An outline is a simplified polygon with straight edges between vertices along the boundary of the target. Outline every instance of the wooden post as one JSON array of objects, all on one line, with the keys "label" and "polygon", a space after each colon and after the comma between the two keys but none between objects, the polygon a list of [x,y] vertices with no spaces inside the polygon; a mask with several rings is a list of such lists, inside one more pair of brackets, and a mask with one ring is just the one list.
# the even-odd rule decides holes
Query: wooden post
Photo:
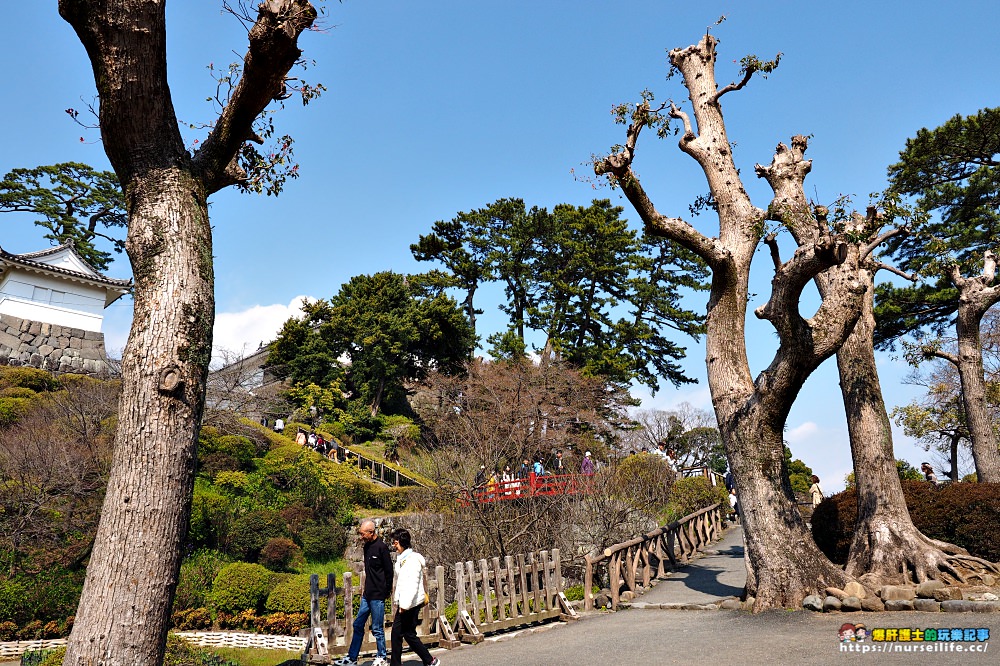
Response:
[{"label": "wooden post", "polygon": [[320,626],[319,593],[319,578],[318,574],[310,574],[310,629],[315,628]]},{"label": "wooden post", "polygon": [[493,557],[492,561],[495,580],[495,590],[497,597],[497,621],[504,622],[507,617],[505,606],[505,601],[503,591],[503,584],[501,567],[499,557]]},{"label": "wooden post", "polygon": [[336,600],[337,596],[336,581],[336,575],[332,573],[327,573],[327,635],[332,645],[336,644],[338,629],[338,625],[336,613]]},{"label": "wooden post", "polygon": [[353,595],[352,572],[346,572],[343,574],[344,586],[344,603],[345,625],[345,645],[349,646],[353,639]]},{"label": "wooden post", "polygon": [[518,600],[514,560],[512,556],[508,555],[505,558],[505,562],[508,584],[508,593],[510,604],[510,617],[523,615],[523,606],[521,611],[518,610]]},{"label": "wooden post", "polygon": [[585,610],[589,611],[594,609],[594,602],[592,590],[593,586],[593,571],[595,563],[591,559],[591,557],[588,553],[585,557],[586,569],[585,569],[584,592],[584,606]]},{"label": "wooden post", "polygon": [[518,572],[520,583],[520,589],[522,608],[521,616],[528,616],[531,611],[529,602],[525,558],[523,554],[517,554]]},{"label": "wooden post", "polygon": [[489,625],[493,624],[494,618],[491,585],[489,569],[486,559],[480,559],[479,564],[482,580],[482,590],[484,606],[484,624]]},{"label": "wooden post", "polygon": [[528,554],[528,562],[530,567],[532,588],[532,596],[533,602],[532,613],[538,613],[541,609],[541,600],[539,586],[539,566],[533,551]]},{"label": "wooden post", "polygon": [[550,588],[549,569],[549,562],[548,553],[545,549],[538,552],[539,566],[541,573],[541,590],[543,602],[546,610],[552,610],[552,592]]},{"label": "wooden post", "polygon": [[619,603],[619,594],[621,583],[621,550],[611,555],[609,562],[609,573],[611,597],[611,606],[616,611]]},{"label": "wooden post", "polygon": [[446,599],[445,600],[444,567],[439,565],[435,570],[435,575],[437,582],[437,588],[436,593],[437,605],[436,609],[437,613],[438,633],[440,636],[439,645],[447,649],[452,649],[460,647],[461,643],[456,637],[454,632],[445,615]]},{"label": "wooden post", "polygon": [[466,562],[466,572],[469,583],[472,609],[472,616],[477,626],[482,622],[480,611],[479,597],[477,589],[477,578],[472,560]]}]

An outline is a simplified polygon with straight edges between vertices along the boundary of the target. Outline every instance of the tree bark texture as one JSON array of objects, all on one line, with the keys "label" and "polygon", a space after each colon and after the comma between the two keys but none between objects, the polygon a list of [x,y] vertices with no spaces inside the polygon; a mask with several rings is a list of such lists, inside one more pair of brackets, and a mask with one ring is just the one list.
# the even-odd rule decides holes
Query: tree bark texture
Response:
[{"label": "tree bark texture", "polygon": [[250,33],[250,47],[244,61],[244,75],[202,149],[192,156],[184,148],[167,85],[165,2],[152,0],[59,0],[59,14],[73,26],[91,60],[100,99],[100,126],[105,149],[125,192],[129,223],[126,245],[135,280],[133,324],[122,362],[122,393],[113,462],[107,492],[80,604],[67,648],[66,664],[152,665],[161,664],[190,508],[196,445],[203,409],[215,311],[212,239],[207,206],[208,195],[244,176],[234,162],[236,152],[250,134],[253,121],[279,91],[285,75],[300,54],[294,42],[316,15],[308,1],[269,0],[261,4],[258,21]]},{"label": "tree bark texture", "polygon": [[980,329],[983,316],[990,307],[1000,300],[1000,291],[995,287],[987,287],[983,276],[970,279],[960,278],[955,274],[953,280],[960,291],[958,312],[956,318],[956,330],[958,341],[958,361],[957,366],[961,381],[963,401],[970,433],[972,454],[979,482],[1000,483],[1000,454],[992,420],[988,411]]},{"label": "tree bark texture", "polygon": [[874,273],[866,268],[858,268],[868,285],[861,316],[848,339],[836,355],[848,424],[858,500],[857,519],[846,570],[849,575],[859,578],[873,589],[885,584],[917,582],[940,577],[943,572],[959,577],[949,556],[965,552],[958,547],[926,537],[913,524],[906,506],[895,462],[891,429],[882,394],[874,354],[874,330],[875,326],[873,295]]},{"label": "tree bark texture", "polygon": [[[709,384],[720,429],[743,511],[748,573],[747,594],[755,598],[754,610],[798,606],[803,598],[828,586],[842,586],[849,578],[819,552],[797,509],[784,469],[783,430],[790,407],[807,377],[825,359],[833,355],[849,333],[860,311],[862,288],[847,275],[836,278],[836,296],[825,301],[809,321],[800,316],[798,306],[803,289],[819,273],[846,260],[850,247],[821,220],[813,218],[801,185],[811,165],[802,157],[807,140],[796,136],[791,148],[780,143],[770,167],[758,167],[758,174],[767,178],[776,196],[766,211],[755,207],[749,199],[732,158],[719,100],[725,94],[743,87],[733,84],[719,90],[715,81],[716,40],[708,34],[697,45],[669,52],[671,63],[681,72],[692,102],[697,129],[684,110],[670,103],[669,114],[684,125],[679,147],[701,165],[719,214],[719,234],[715,239],[703,235],[684,220],[659,214],[631,169],[638,136],[659,110],[651,111],[648,100],[635,107],[623,149],[595,163],[595,173],[609,176],[623,191],[642,218],[648,233],[667,237],[700,255],[712,270],[712,285],[707,314],[706,355]],[[776,208],[794,205],[794,214],[823,231],[816,241],[802,246],[787,262],[779,259],[777,245],[769,238],[774,264],[771,298],[754,314],[771,322],[778,333],[779,347],[769,367],[753,380],[747,359],[745,326],[750,265],[768,219],[776,219]]]}]

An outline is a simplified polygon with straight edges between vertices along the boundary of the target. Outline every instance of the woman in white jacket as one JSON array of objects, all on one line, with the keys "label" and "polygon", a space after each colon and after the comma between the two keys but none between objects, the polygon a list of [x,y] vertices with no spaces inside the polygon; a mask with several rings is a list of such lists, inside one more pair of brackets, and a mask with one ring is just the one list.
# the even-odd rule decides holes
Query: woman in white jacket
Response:
[{"label": "woman in white jacket", "polygon": [[397,552],[394,570],[395,587],[392,599],[398,607],[392,623],[391,640],[390,666],[401,666],[402,644],[404,639],[426,666],[440,666],[440,660],[432,656],[416,634],[416,627],[419,621],[420,610],[427,601],[424,585],[424,577],[425,559],[411,547],[411,536],[406,529],[395,529],[390,536],[391,541]]}]

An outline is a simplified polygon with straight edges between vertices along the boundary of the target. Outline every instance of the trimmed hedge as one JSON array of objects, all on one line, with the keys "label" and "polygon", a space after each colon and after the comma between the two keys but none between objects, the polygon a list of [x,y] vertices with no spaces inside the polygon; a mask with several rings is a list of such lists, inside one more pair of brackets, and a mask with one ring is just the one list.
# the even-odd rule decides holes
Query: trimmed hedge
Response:
[{"label": "trimmed hedge", "polygon": [[[938,486],[922,481],[902,481],[903,494],[914,525],[926,536],[965,548],[971,554],[993,562],[1000,561],[1000,484],[972,483],[952,483]],[[856,520],[857,493],[852,488],[827,498],[815,510],[811,519],[813,536],[817,545],[833,562],[841,564],[846,562]]]},{"label": "trimmed hedge", "polygon": [[261,565],[242,562],[235,562],[224,567],[214,581],[211,596],[214,608],[221,613],[238,613],[249,610],[254,611],[262,610],[265,602],[271,590],[273,573]]}]

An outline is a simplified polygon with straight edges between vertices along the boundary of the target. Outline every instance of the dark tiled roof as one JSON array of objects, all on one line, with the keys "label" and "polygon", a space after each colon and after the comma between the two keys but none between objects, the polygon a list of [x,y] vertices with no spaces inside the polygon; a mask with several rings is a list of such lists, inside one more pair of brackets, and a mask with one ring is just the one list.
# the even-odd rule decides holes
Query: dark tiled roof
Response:
[{"label": "dark tiled roof", "polygon": [[[131,279],[125,280],[106,277],[97,271],[76,252],[72,242],[43,250],[24,254],[17,254],[9,253],[0,246],[0,260],[8,261],[13,264],[63,275],[121,289],[129,289],[132,285]],[[92,274],[84,273],[52,265],[36,260],[37,259],[55,254],[67,248],[86,266],[92,270]]]}]

